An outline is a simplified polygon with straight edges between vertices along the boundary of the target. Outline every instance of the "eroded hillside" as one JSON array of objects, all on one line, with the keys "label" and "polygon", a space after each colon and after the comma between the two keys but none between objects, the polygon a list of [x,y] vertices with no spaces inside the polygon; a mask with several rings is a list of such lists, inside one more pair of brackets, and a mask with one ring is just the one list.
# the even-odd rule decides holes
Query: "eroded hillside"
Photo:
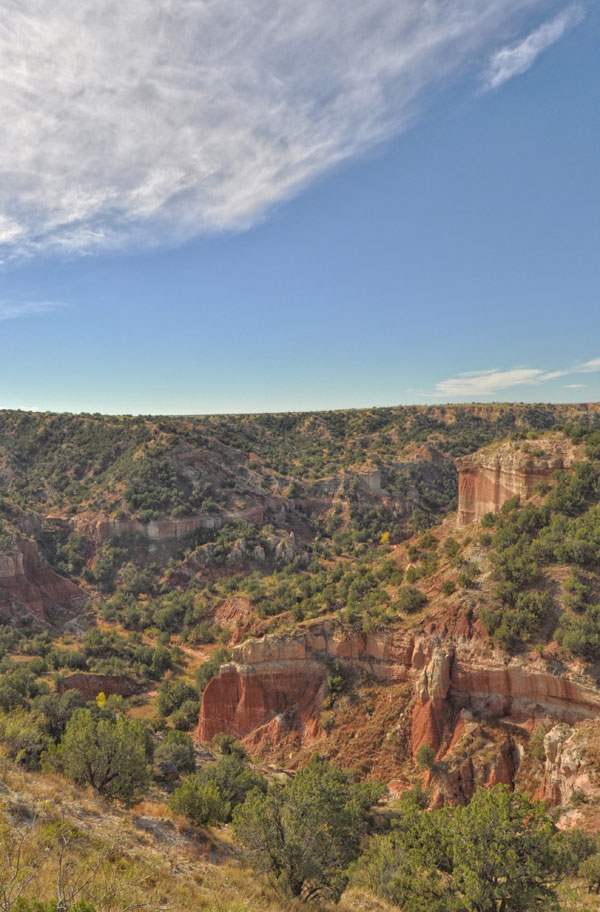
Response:
[{"label": "eroded hillside", "polygon": [[36,735],[25,754],[34,769],[51,738],[39,716],[45,694],[78,692],[84,701],[111,694],[127,699],[127,712],[160,736],[165,729],[188,730],[207,743],[223,731],[242,739],[250,752],[279,767],[297,769],[316,751],[373,779],[383,779],[397,795],[416,783],[429,785],[431,805],[468,800],[476,786],[507,782],[560,806],[563,821],[597,827],[597,725],[600,709],[596,664],[600,656],[598,577],[600,476],[597,406],[493,406],[393,409],[301,415],[163,419],[1,414],[0,645],[4,654],[0,706],[5,713],[24,712]]}]

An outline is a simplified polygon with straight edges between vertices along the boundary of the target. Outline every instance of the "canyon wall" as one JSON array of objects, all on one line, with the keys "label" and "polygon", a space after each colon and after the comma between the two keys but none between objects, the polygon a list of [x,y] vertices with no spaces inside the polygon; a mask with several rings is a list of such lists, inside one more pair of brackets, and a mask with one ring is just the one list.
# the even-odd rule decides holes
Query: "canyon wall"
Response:
[{"label": "canyon wall", "polygon": [[0,555],[0,610],[12,616],[24,612],[32,614],[36,619],[44,623],[51,623],[57,609],[71,612],[79,608],[85,600],[85,595],[77,585],[56,573],[46,565],[35,542],[24,538],[19,540],[13,552]]},{"label": "canyon wall", "polygon": [[391,630],[366,634],[326,620],[287,637],[268,636],[260,640],[249,640],[233,649],[233,658],[205,688],[200,715],[197,739],[208,742],[220,731],[235,735],[256,751],[274,744],[292,730],[301,746],[311,744],[323,735],[319,720],[332,662],[337,661],[354,682],[373,681],[382,686],[407,683],[397,717],[408,717],[408,752],[414,757],[422,744],[430,744],[436,752],[447,750],[455,738],[459,720],[465,717],[522,724],[538,718],[572,725],[582,720],[600,718],[600,691],[592,680],[579,674],[554,674],[542,658],[509,658],[484,641],[456,634],[444,637],[433,635],[425,629],[417,634]]},{"label": "canyon wall", "polygon": [[459,495],[457,522],[460,527],[480,520],[486,513],[498,511],[507,500],[517,496],[523,501],[531,497],[537,484],[550,481],[554,472],[569,466],[575,457],[575,449],[568,439],[560,435],[549,435],[529,444],[521,441],[508,441],[485,448],[457,460]]},{"label": "canyon wall", "polygon": [[[173,518],[163,517],[145,524],[131,518],[119,519],[104,517],[92,520],[84,518],[75,520],[74,527],[97,542],[101,542],[111,537],[138,535],[155,542],[183,539],[199,529],[218,530],[228,523],[244,521],[260,526],[268,522],[283,523],[290,505],[287,499],[263,496],[259,501],[241,508],[223,511],[218,514],[198,513],[191,516]],[[61,517],[49,517],[50,521],[57,522],[66,521]]]}]

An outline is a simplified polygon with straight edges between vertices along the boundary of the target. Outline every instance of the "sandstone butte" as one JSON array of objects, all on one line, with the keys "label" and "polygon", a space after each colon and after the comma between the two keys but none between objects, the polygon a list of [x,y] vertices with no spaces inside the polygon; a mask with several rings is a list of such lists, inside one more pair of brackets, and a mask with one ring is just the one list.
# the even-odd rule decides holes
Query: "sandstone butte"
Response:
[{"label": "sandstone butte", "polygon": [[[241,739],[251,751],[292,765],[314,750],[328,753],[392,784],[406,782],[406,772],[421,746],[428,743],[436,752],[436,774],[424,774],[434,787],[434,800],[464,801],[478,784],[515,783],[556,804],[562,804],[565,826],[577,819],[578,812],[564,806],[575,791],[585,794],[600,792],[599,754],[592,756],[587,748],[600,734],[600,689],[579,663],[566,668],[549,656],[530,653],[513,658],[493,645],[474,618],[473,606],[454,603],[452,608],[431,609],[422,623],[401,629],[390,628],[366,634],[332,619],[309,622],[288,634],[247,641],[233,648],[233,657],[208,684],[203,695],[197,738],[208,743],[216,733],[227,732]],[[457,515],[449,520],[450,530],[465,527],[517,494],[523,501],[531,496],[538,481],[547,481],[556,469],[570,466],[576,454],[572,444],[554,434],[535,443],[533,454],[509,441],[458,460],[459,500]],[[330,736],[322,724],[327,675],[337,660],[359,694],[347,709],[348,725]],[[544,739],[545,761],[532,777],[531,743],[539,731]]]}]

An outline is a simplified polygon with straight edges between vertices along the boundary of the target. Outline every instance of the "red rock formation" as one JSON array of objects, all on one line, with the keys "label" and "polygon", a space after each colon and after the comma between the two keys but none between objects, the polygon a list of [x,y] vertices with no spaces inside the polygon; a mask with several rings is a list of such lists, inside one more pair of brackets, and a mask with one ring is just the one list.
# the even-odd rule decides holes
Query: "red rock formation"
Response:
[{"label": "red rock formation", "polygon": [[107,696],[118,695],[126,697],[131,696],[139,691],[139,687],[135,681],[125,676],[115,676],[81,672],[72,674],[60,680],[57,686],[58,693],[62,695],[68,690],[78,690],[86,700],[93,700],[98,694],[103,693]]},{"label": "red rock formation", "polygon": [[51,570],[44,562],[35,543],[26,539],[20,539],[15,550],[11,555],[0,555],[0,608],[14,614],[14,607],[21,607],[44,623],[49,622],[51,610],[56,607],[69,610],[73,610],[80,606],[85,599],[84,593],[75,584]]},{"label": "red rock formation", "polygon": [[452,654],[435,648],[428,664],[421,672],[415,682],[415,701],[412,717],[412,743],[414,756],[422,745],[428,744],[437,752],[441,745],[444,731],[444,724],[447,720],[446,701],[450,687],[450,673]]},{"label": "red rock formation", "polygon": [[[222,730],[244,739],[250,748],[257,751],[277,741],[284,731],[296,730],[301,744],[310,744],[320,733],[319,720],[328,666],[332,659],[339,660],[354,677],[378,681],[382,686],[408,682],[408,701],[398,706],[398,717],[408,711],[410,752],[413,756],[422,744],[428,743],[437,751],[447,751],[462,711],[486,720],[499,719],[515,724],[537,717],[570,723],[600,716],[600,691],[592,679],[551,674],[542,659],[511,659],[493,650],[491,644],[454,634],[444,637],[390,630],[366,634],[326,620],[291,636],[249,640],[234,649],[233,660],[208,684],[203,697],[198,730],[199,740],[208,740]],[[501,745],[504,734],[477,774],[477,781],[491,782],[506,781],[513,769],[510,744]]]},{"label": "red rock formation", "polygon": [[250,735],[250,741],[260,747],[263,743],[263,735],[267,735],[267,740],[272,742],[273,726],[276,732],[293,725],[303,736],[314,737],[319,713],[319,696],[325,677],[325,669],[315,663],[308,663],[301,671],[295,667],[271,669],[265,668],[258,674],[249,669],[231,664],[223,667],[220,674],[209,683],[204,693],[198,732],[198,740],[209,741],[218,733],[225,732],[242,738]]},{"label": "red rock formation", "polygon": [[533,442],[509,441],[497,444],[456,460],[459,477],[459,499],[457,521],[459,526],[480,520],[486,513],[498,511],[505,502],[516,495],[525,500],[532,496],[537,482],[547,482],[555,470],[567,467],[574,459],[573,445],[563,436],[552,435]]}]

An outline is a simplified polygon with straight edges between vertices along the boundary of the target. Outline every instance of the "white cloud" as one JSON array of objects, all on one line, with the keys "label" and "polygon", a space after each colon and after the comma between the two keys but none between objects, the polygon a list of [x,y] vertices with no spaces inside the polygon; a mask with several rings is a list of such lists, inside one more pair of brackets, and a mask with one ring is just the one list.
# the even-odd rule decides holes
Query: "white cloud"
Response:
[{"label": "white cloud", "polygon": [[9,256],[49,249],[83,251],[101,246],[179,240],[204,232],[243,227],[327,169],[410,126],[431,89],[474,63],[490,46],[521,27],[529,14],[547,9],[551,0],[374,0],[364,3],[348,0],[150,0],[75,2],[71,0],[13,0],[0,6],[0,128],[0,241]]},{"label": "white cloud", "polygon": [[572,372],[568,370],[555,370],[555,371],[543,373],[538,379],[542,381],[547,381],[559,378],[568,374]]},{"label": "white cloud", "polygon": [[493,371],[472,372],[441,381],[436,384],[435,391],[437,395],[450,396],[470,396],[489,395],[508,388],[538,382],[543,378],[544,372],[538,369],[517,368],[512,370],[500,371]]},{"label": "white cloud", "polygon": [[583,20],[585,13],[581,6],[577,4],[572,4],[553,18],[533,31],[526,37],[511,45],[506,46],[493,54],[484,77],[484,84],[487,89],[496,88],[515,76],[523,74],[531,67],[539,55],[555,43],[570,29]]},{"label": "white cloud", "polygon": [[[550,371],[531,368],[516,368],[509,370],[486,370],[465,372],[459,373],[456,377],[443,380],[438,382],[435,387],[435,396],[487,396],[512,387],[544,383],[553,380],[575,373],[600,372],[600,358],[596,358],[569,368]],[[563,387],[572,389],[583,388],[584,384],[570,384]]]},{"label": "white cloud", "polygon": [[0,321],[4,321],[18,318],[38,315],[63,309],[66,305],[64,303],[55,301],[34,301],[20,302],[0,299]]},{"label": "white cloud", "polygon": [[580,373],[578,372],[584,373],[591,372],[600,371],[600,358],[596,358],[578,365],[572,371]]},{"label": "white cloud", "polygon": [[565,384],[563,388],[568,389],[582,389],[587,387],[583,384]]}]

